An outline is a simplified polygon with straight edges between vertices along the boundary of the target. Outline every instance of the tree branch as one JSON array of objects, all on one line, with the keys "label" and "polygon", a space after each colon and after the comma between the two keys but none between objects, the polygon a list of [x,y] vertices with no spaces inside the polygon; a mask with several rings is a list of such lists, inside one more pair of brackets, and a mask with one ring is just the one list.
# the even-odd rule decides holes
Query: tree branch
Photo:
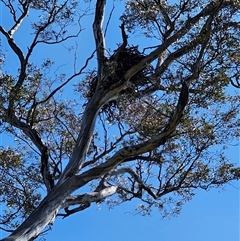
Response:
[{"label": "tree branch", "polygon": [[121,174],[127,173],[131,175],[134,180],[139,184],[139,188],[141,189],[142,188],[151,196],[155,199],[159,198],[158,197],[151,189],[147,184],[145,184],[143,180],[139,177],[137,173],[136,173],[129,167],[121,167],[123,168],[119,168],[110,172],[109,175],[111,176]]},{"label": "tree branch", "polygon": [[19,27],[26,16],[27,16],[30,3],[30,2],[31,1],[27,0],[23,3],[21,3],[23,10],[21,16],[17,19],[15,19],[15,23],[9,31],[10,36],[12,37],[15,32]]},{"label": "tree branch", "polygon": [[96,48],[97,52],[98,70],[98,81],[102,80],[103,74],[104,62],[106,58],[105,49],[106,51],[105,44],[105,39],[104,34],[102,28],[102,26],[104,18],[104,14],[106,2],[106,0],[97,0],[96,6],[95,17],[93,25],[93,29],[95,40]]},{"label": "tree branch", "polygon": [[[159,57],[171,44],[175,42],[186,34],[192,27],[194,25],[202,18],[212,14],[214,11],[214,13],[221,7],[225,7],[229,5],[230,4],[231,6],[231,3],[227,1],[223,3],[222,2],[212,2],[205,7],[202,11],[195,16],[191,18],[188,18],[188,19],[183,27],[165,41],[158,47],[148,55],[138,64],[129,69],[124,76],[124,78],[126,81],[128,80],[135,74],[139,71],[143,69],[153,61]],[[166,68],[164,64],[163,63],[160,67],[160,68],[163,72]]]},{"label": "tree branch", "polygon": [[24,65],[25,61],[24,56],[21,50],[16,44],[14,41],[14,40],[11,35],[7,32],[6,31],[1,25],[0,27],[0,32],[5,36],[8,41],[9,45],[14,52],[18,57],[20,61],[21,66]]},{"label": "tree branch", "polygon": [[103,175],[107,173],[128,158],[148,152],[165,143],[168,138],[175,130],[182,116],[183,112],[188,100],[188,86],[186,82],[183,82],[183,84],[178,103],[172,116],[168,123],[160,134],[156,136],[149,140],[143,142],[139,144],[126,147],[121,149],[105,162],[81,174],[78,178],[81,180],[81,178],[88,182]]},{"label": "tree branch", "polygon": [[[106,198],[110,196],[115,194],[117,192],[118,188],[117,186],[109,186],[111,187],[106,187],[100,190],[84,194],[80,195],[71,196],[67,198],[62,206],[65,210],[66,214],[58,214],[58,216],[63,216],[64,218],[72,214],[83,210],[89,207],[90,207],[91,203],[96,202],[100,202],[104,200]],[[79,207],[69,210],[69,207],[75,205],[79,205]]]},{"label": "tree branch", "polygon": [[[48,160],[49,158],[49,153],[48,149],[43,143],[36,130],[32,128],[27,124],[22,122],[11,112],[6,121],[15,127],[19,129],[28,137],[29,137],[33,144],[37,147],[41,154],[41,172],[43,179],[44,182],[48,192],[53,188],[54,184],[52,177],[50,173]],[[4,111],[7,112],[7,110]]]}]

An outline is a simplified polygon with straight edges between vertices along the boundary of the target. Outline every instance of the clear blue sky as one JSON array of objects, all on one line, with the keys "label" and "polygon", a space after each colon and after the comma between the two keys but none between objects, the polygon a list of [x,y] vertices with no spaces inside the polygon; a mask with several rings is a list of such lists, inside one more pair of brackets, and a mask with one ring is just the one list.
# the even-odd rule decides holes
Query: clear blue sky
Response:
[{"label": "clear blue sky", "polygon": [[187,203],[183,208],[182,213],[177,217],[162,219],[158,212],[154,212],[148,217],[136,216],[126,213],[134,209],[133,203],[127,203],[109,212],[106,206],[99,211],[96,206],[93,206],[89,209],[63,220],[59,219],[55,222],[53,229],[47,236],[47,241],[52,241],[56,240],[61,241],[69,240],[74,241],[84,240],[89,241],[124,241],[178,241],[239,241],[239,191],[236,183],[234,187],[230,186],[222,193],[217,190],[213,190],[209,192],[198,192],[191,202]]},{"label": "clear blue sky", "polygon": [[[104,204],[99,211],[97,206],[93,204],[89,209],[69,217],[63,220],[59,217],[55,222],[52,231],[49,231],[46,237],[47,241],[64,241],[68,240],[75,241],[83,240],[90,241],[100,240],[111,241],[171,241],[236,241],[240,240],[239,233],[240,226],[239,219],[239,182],[235,182],[226,186],[225,190],[198,191],[197,195],[188,203],[183,206],[182,212],[178,217],[174,217],[162,219],[160,213],[154,211],[150,217],[144,217],[137,215],[129,214],[134,208],[138,201],[126,203],[110,211]],[[33,61],[41,61],[41,59],[54,56],[56,61],[56,70],[59,62],[59,64],[67,64],[60,70],[70,74],[72,70],[73,52],[68,52],[63,45],[57,46],[43,46],[37,48],[35,53],[32,58]],[[93,21],[89,18],[83,22],[83,27],[86,27],[78,43],[78,66],[82,66],[85,57],[89,56],[94,49],[91,26]],[[107,47],[114,49],[117,43],[121,42],[121,37],[119,27],[120,23],[117,16],[122,10],[122,6],[116,6],[114,13],[114,17],[109,27],[107,38]],[[30,16],[16,34],[16,42],[26,50],[29,42],[32,37],[29,33],[28,23],[32,17],[30,12]],[[8,51],[6,66],[10,73],[17,71],[15,67],[18,66],[18,60]],[[228,156],[235,162],[239,161],[239,149],[233,146],[228,152]],[[0,7],[2,15],[0,20],[2,26],[9,26],[10,22],[6,12]],[[132,43],[140,43],[144,40],[135,37],[128,40]],[[12,143],[6,143],[2,137],[0,144],[5,145]],[[6,42],[3,42],[3,48],[8,49]],[[6,235],[0,232],[0,238]],[[153,43],[149,42],[149,45]]]}]

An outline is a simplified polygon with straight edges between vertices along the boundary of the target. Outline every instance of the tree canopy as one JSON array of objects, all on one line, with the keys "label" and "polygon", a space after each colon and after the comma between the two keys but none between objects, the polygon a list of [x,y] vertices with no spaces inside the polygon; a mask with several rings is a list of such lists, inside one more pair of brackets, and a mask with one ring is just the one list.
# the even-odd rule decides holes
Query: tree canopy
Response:
[{"label": "tree canopy", "polygon": [[[113,1],[99,0],[94,1],[56,0],[0,0],[1,4],[9,19],[0,26],[1,39],[0,72],[0,129],[4,144],[0,148],[0,172],[1,178],[0,197],[5,209],[0,218],[1,229],[9,232],[9,236],[1,240],[21,241],[34,240],[52,224],[57,216],[65,218],[90,207],[92,203],[105,203],[112,207],[133,199],[141,199],[141,204],[136,207],[136,212],[146,216],[155,208],[164,216],[179,214],[184,203],[191,200],[197,189],[208,190],[213,187],[219,187],[240,178],[240,169],[235,160],[228,160],[225,151],[229,143],[235,143],[239,135],[239,120],[240,98],[236,91],[240,86],[240,25],[239,21],[240,1],[234,0],[188,0],[172,1],[150,0]],[[63,57],[59,51],[51,55],[46,51],[40,53],[40,48],[47,50],[56,46],[63,46],[68,49],[72,55],[71,70],[63,71],[64,61],[56,66],[53,57]],[[89,34],[87,38],[95,44],[85,58],[78,50],[79,46],[89,47],[87,41],[82,41],[85,30]],[[120,35],[118,42],[111,43],[110,24],[115,24],[115,33]],[[115,6],[125,6],[120,15],[116,15]],[[119,19],[119,27],[113,19]]]}]

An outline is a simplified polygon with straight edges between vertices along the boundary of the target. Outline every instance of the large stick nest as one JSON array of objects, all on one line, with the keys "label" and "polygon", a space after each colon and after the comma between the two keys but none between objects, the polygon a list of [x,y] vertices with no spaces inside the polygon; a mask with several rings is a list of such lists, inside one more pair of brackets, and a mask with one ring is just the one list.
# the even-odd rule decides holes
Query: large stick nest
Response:
[{"label": "large stick nest", "polygon": [[[119,55],[118,60],[118,64],[115,72],[118,78],[121,79],[129,69],[140,62],[146,57],[144,54],[140,53],[136,45],[131,47],[125,48]],[[138,89],[149,83],[148,77],[147,76],[152,72],[153,68],[149,64],[149,66],[145,68],[133,75],[129,81],[130,83],[130,88],[133,83],[135,87],[137,89]],[[110,57],[110,60],[114,58],[115,54],[114,55]]]},{"label": "large stick nest", "polygon": [[[125,102],[126,100],[135,99],[138,95],[139,90],[142,90],[148,87],[151,83],[149,76],[153,73],[154,68],[150,64],[143,69],[139,71],[134,75],[130,78],[127,84],[127,88],[120,92],[118,98],[115,100],[113,100],[103,106],[101,112],[106,114],[107,117],[110,121],[115,119],[114,111],[115,113],[115,108],[119,109],[123,108],[121,103]],[[113,54],[107,61],[108,63],[117,62],[117,66],[115,69],[114,73],[110,76],[106,82],[108,87],[112,84],[118,82],[122,80],[126,72],[131,68],[142,61],[146,56],[142,53],[140,53],[137,46],[125,47],[120,53],[117,49]],[[85,93],[85,97],[89,100],[93,96],[96,90],[98,80],[96,71],[92,71],[86,78],[86,82],[88,83],[87,90]]]},{"label": "large stick nest", "polygon": [[[133,46],[131,47],[127,47],[122,50],[119,54],[117,58],[117,66],[114,75],[112,75],[110,79],[109,77],[108,85],[109,85],[116,82],[121,80],[129,69],[134,66],[140,62],[145,58],[144,54],[140,53],[137,46]],[[128,86],[125,90],[120,93],[120,95],[123,94],[132,95],[149,84],[149,77],[148,79],[149,74],[153,72],[153,66],[149,65],[132,76],[129,81]],[[86,92],[86,96],[89,100],[92,97],[96,89],[97,83],[98,80],[96,75],[92,75],[90,80],[89,78],[89,88],[87,94]],[[112,61],[116,61],[116,59],[117,49],[114,53],[107,61],[111,62]],[[117,101],[113,101],[111,104],[115,103]]]}]

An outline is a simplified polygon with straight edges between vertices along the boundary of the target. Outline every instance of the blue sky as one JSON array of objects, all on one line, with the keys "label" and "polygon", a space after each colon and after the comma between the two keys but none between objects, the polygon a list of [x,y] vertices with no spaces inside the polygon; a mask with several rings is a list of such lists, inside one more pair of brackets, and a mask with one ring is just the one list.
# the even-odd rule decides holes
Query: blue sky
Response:
[{"label": "blue sky", "polygon": [[115,241],[136,241],[145,241],[149,240],[154,241],[200,241],[204,240],[219,241],[235,241],[239,240],[239,192],[237,188],[237,183],[235,187],[231,186],[227,187],[223,193],[218,190],[213,190],[209,192],[199,191],[197,195],[188,203],[184,206],[182,212],[178,217],[174,217],[162,219],[158,212],[153,212],[152,216],[144,217],[128,213],[135,208],[132,203],[127,203],[110,211],[106,207],[99,210],[95,205],[89,209],[63,220],[56,220],[52,231],[48,232],[47,239],[49,241],[60,240],[58,241],[70,240],[74,241],[83,240],[92,241],[96,240]]},{"label": "blue sky", "polygon": [[[75,241],[82,240],[93,241],[97,240],[114,241],[133,241],[144,241],[148,240],[155,241],[200,241],[204,240],[219,241],[235,241],[239,240],[239,231],[240,227],[239,218],[239,182],[233,182],[224,189],[213,189],[209,191],[198,191],[193,200],[183,206],[183,210],[179,216],[162,219],[159,212],[154,211],[151,216],[143,217],[132,213],[138,201],[126,203],[110,211],[105,205],[100,208],[94,205],[84,211],[69,217],[65,219],[57,218],[52,229],[45,238],[49,241],[57,240],[62,241],[68,240]],[[68,52],[64,45],[59,45],[58,47],[41,45],[37,48],[35,53],[32,57],[32,61],[39,61],[39,64],[43,58],[52,57],[56,60],[56,70],[59,64],[64,64],[60,71],[66,71],[67,75],[72,73],[73,52]],[[91,26],[92,24],[91,16],[83,21],[83,27],[87,27],[80,36],[77,53],[78,55],[78,66],[81,67],[85,58],[89,56],[94,49],[94,43]],[[121,40],[118,17],[122,10],[122,6],[116,6],[114,12],[114,16],[109,26],[106,42],[108,48],[114,49]],[[28,24],[32,16],[30,16],[16,34],[16,41],[20,46],[26,50],[29,42],[32,37],[29,33]],[[18,66],[18,60],[13,56],[11,52],[7,53],[6,69],[11,73],[16,70],[15,66]],[[235,162],[239,161],[240,152],[238,147],[231,147],[227,153],[228,157]],[[1,16],[0,21],[2,26],[7,26],[11,23],[6,12],[0,7]],[[135,37],[128,39],[132,43],[137,43],[141,44],[144,40],[142,38]],[[11,142],[7,143],[5,138],[0,138],[0,145],[12,144]],[[3,50],[8,48],[7,43],[3,41]],[[0,237],[5,237],[4,233],[0,231]],[[111,3],[107,11],[110,12]],[[155,44],[149,41],[149,45]]]}]

